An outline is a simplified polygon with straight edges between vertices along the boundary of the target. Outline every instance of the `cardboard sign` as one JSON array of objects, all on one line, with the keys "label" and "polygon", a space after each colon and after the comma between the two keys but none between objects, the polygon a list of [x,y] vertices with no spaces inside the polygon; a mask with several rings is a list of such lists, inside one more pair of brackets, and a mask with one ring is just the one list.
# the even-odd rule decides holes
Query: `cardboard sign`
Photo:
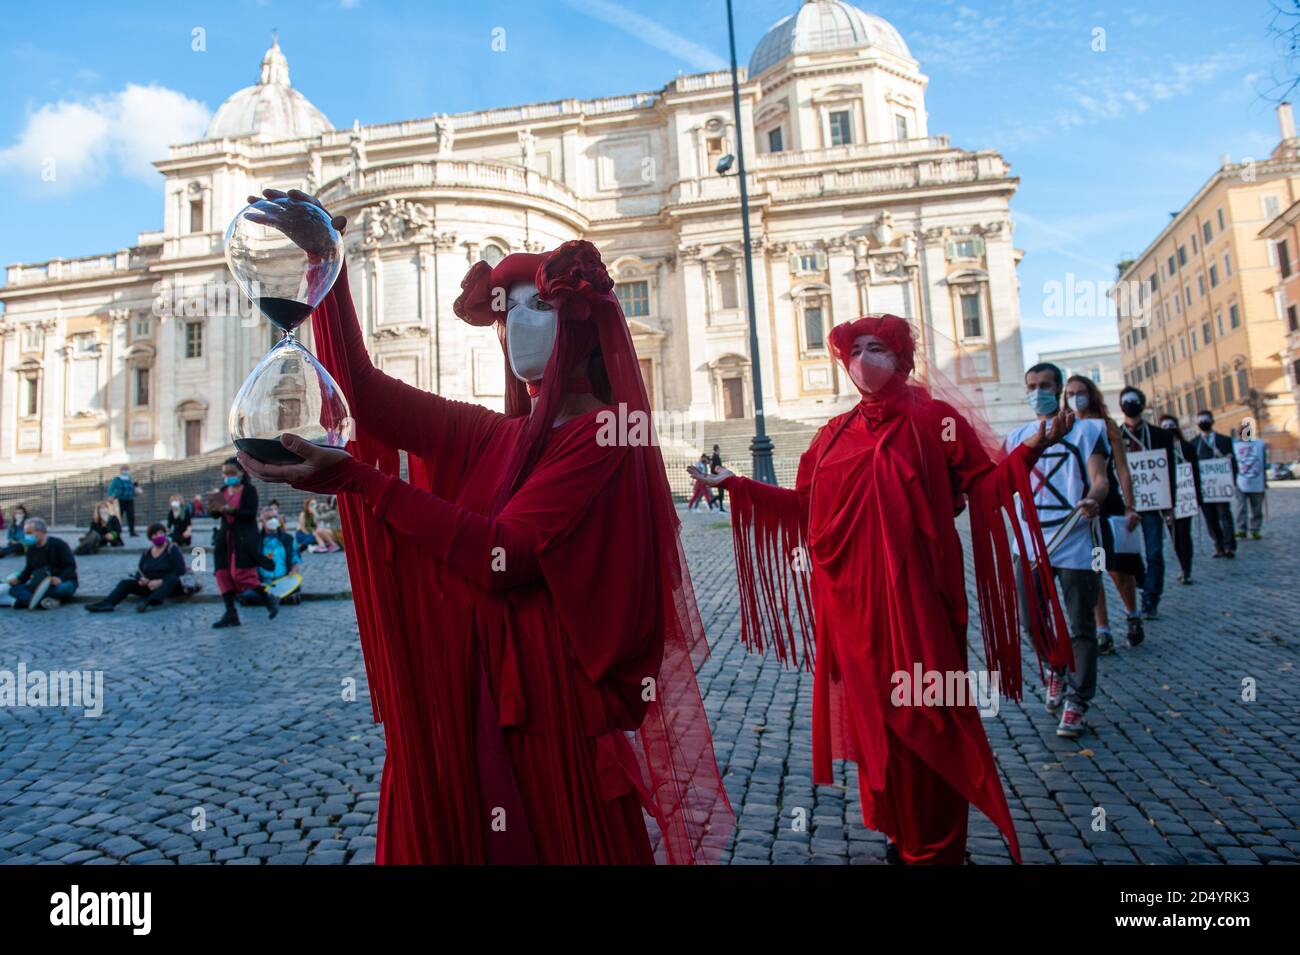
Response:
[{"label": "cardboard sign", "polygon": [[1261,440],[1235,441],[1233,445],[1234,454],[1238,462],[1237,486],[1244,492],[1253,493],[1263,492],[1266,488],[1263,465],[1265,452],[1265,443]]},{"label": "cardboard sign", "polygon": [[1128,451],[1127,459],[1132,481],[1135,508],[1139,511],[1167,510],[1173,506],[1169,476],[1169,453],[1164,450]]},{"label": "cardboard sign", "polygon": [[1195,481],[1195,477],[1192,462],[1184,462],[1176,465],[1175,474],[1176,489],[1175,518],[1181,519],[1195,516],[1198,510]]},{"label": "cardboard sign", "polygon": [[1230,503],[1234,497],[1234,483],[1232,471],[1232,459],[1227,457],[1204,459],[1198,462],[1202,488],[1202,498],[1205,503]]}]

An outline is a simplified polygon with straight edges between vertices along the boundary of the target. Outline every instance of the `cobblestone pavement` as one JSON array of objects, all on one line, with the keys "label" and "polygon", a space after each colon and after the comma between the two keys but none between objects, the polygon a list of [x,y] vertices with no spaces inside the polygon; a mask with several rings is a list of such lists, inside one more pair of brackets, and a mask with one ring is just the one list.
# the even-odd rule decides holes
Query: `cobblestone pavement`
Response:
[{"label": "cobblestone pavement", "polygon": [[[179,606],[146,617],[127,612],[92,618],[75,605],[50,612],[0,611],[0,670],[104,670],[104,713],[99,719],[52,707],[0,709],[0,862],[311,864],[372,862],[378,782],[384,751],[382,730],[372,722],[351,604],[320,600],[286,609],[272,625],[259,608],[246,610],[239,630],[212,631],[213,605]],[[1243,542],[1236,562],[1210,560],[1202,535],[1194,587],[1181,587],[1170,573],[1162,620],[1149,624],[1146,644],[1102,660],[1092,733],[1077,742],[1059,739],[1037,696],[1020,704],[1006,703],[985,724],[998,760],[1027,863],[1292,863],[1300,859],[1300,762],[1297,758],[1295,540],[1300,526],[1300,486],[1272,491],[1263,542]],[[739,647],[730,535],[719,515],[683,514],[686,544],[702,614],[716,651],[700,672],[718,754],[740,820],[729,862],[740,864],[883,863],[883,837],[862,828],[852,769],[833,786],[812,786],[809,728],[812,680]],[[973,813],[969,849],[977,863],[1007,863],[1007,850],[990,823]],[[319,583],[346,581],[340,556],[324,554],[312,564]],[[115,577],[132,557],[88,557],[86,576]],[[797,808],[806,811],[808,831],[793,831]],[[1257,697],[1243,702],[1243,680],[1254,680]],[[356,702],[343,699],[347,682],[356,681]],[[1100,806],[1106,828],[1093,830]]]}]

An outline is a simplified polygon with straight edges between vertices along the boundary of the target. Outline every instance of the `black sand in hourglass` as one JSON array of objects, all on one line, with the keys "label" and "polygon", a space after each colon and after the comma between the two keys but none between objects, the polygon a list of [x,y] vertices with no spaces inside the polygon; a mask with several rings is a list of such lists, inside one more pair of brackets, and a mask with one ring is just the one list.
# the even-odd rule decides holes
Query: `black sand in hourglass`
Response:
[{"label": "black sand in hourglass", "polygon": [[292,332],[310,316],[314,309],[305,303],[290,299],[270,297],[261,297],[257,303],[260,311],[275,325],[287,334]]}]

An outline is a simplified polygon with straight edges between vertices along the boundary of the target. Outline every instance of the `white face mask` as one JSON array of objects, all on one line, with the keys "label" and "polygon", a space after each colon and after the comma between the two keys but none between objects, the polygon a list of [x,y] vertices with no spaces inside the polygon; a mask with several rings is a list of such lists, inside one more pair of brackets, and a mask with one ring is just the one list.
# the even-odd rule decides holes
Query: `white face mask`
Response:
[{"label": "white face mask", "polygon": [[860,392],[869,394],[880,390],[893,378],[897,367],[896,359],[893,353],[883,349],[883,344],[874,335],[864,335],[858,337],[851,350],[847,365],[848,375]]},{"label": "white face mask", "polygon": [[538,299],[536,285],[519,283],[511,287],[508,297],[508,309],[506,323],[506,343],[508,359],[513,373],[522,381],[534,383],[541,380],[555,344],[557,333],[557,314],[551,306]]},{"label": "white face mask", "polygon": [[266,528],[273,532],[279,529],[280,525],[280,521],[276,518],[271,518],[266,521]]}]

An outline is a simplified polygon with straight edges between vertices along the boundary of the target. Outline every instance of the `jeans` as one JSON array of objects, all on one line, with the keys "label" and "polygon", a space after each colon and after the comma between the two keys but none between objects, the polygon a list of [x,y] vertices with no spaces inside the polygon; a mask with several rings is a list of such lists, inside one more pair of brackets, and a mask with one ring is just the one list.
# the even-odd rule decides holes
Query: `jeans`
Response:
[{"label": "jeans", "polygon": [[1214,542],[1216,553],[1235,553],[1236,545],[1233,521],[1230,506],[1225,502],[1217,502],[1202,504],[1202,511],[1210,534]]},{"label": "jeans", "polygon": [[[1069,673],[1065,698],[1085,710],[1096,692],[1097,674],[1097,642],[1095,613],[1102,586],[1100,572],[1056,567],[1054,571],[1061,588],[1074,661],[1074,671]],[[1025,580],[1022,560],[1017,556],[1015,562],[1021,623],[1026,634],[1032,638],[1029,627],[1030,616],[1025,589]]]},{"label": "jeans", "polygon": [[1242,533],[1259,533],[1262,527],[1265,492],[1244,492],[1238,488],[1234,490],[1235,500],[1235,523]]},{"label": "jeans", "polygon": [[134,577],[120,580],[105,600],[109,605],[116,606],[129,595],[134,595],[147,598],[147,603],[156,606],[161,605],[164,600],[180,591],[180,575],[169,575],[163,579],[159,587],[151,590],[146,586],[141,585]]},{"label": "jeans", "polygon": [[1163,543],[1165,528],[1165,521],[1162,512],[1156,511],[1140,512],[1140,520],[1143,533],[1145,552],[1145,572],[1142,584],[1142,606],[1144,611],[1156,611],[1163,592],[1164,574],[1164,560]]},{"label": "jeans", "polygon": [[[9,594],[13,599],[15,608],[19,609],[28,608],[35,589],[39,585],[39,581],[20,583],[10,587]],[[65,580],[50,587],[45,596],[65,601],[74,595],[78,583],[74,580]]]}]

